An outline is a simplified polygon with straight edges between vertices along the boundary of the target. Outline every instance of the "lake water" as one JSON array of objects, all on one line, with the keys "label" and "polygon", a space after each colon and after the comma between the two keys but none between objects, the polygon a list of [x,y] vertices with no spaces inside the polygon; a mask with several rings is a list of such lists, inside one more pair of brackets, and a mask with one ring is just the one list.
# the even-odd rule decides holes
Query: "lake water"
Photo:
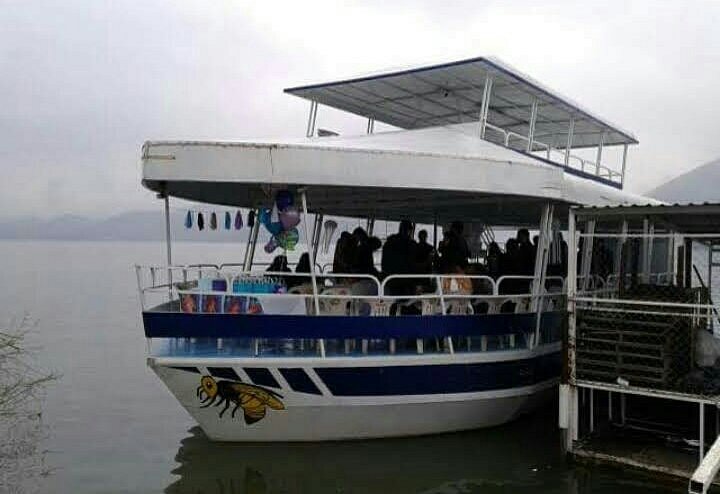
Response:
[{"label": "lake water", "polygon": [[[389,492],[406,493],[555,493],[682,492],[685,486],[660,484],[649,478],[619,470],[568,466],[561,452],[553,407],[504,426],[492,429],[430,437],[321,444],[223,444],[209,442],[187,414],[145,364],[146,345],[141,326],[133,264],[163,263],[164,249],[160,243],[48,242],[0,242],[3,276],[0,285],[0,315],[5,322],[27,313],[37,323],[31,340],[38,348],[38,364],[63,376],[47,390],[43,406],[44,438],[41,447],[47,474],[36,478],[28,489],[51,493],[290,493],[294,492],[329,493]],[[241,260],[242,248],[232,245],[177,243],[173,254],[177,263]],[[0,492],[9,491],[11,486],[0,486]]]}]

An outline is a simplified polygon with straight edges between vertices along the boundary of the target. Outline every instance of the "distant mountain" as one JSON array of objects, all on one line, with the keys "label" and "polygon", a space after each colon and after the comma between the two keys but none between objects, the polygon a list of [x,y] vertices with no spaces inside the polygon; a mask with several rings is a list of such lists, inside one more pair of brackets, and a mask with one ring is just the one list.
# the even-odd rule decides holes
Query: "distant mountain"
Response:
[{"label": "distant mountain", "polygon": [[[165,238],[164,216],[161,210],[156,211],[137,211],[124,213],[104,219],[94,219],[71,215],[60,216],[52,219],[27,218],[4,221],[0,220],[0,239],[84,240],[123,240],[142,241],[161,240]],[[218,210],[218,229],[214,231],[209,228],[210,218],[206,214],[204,231],[198,231],[195,222],[192,229],[185,229],[184,224],[186,211],[171,211],[171,233],[173,240],[188,241],[223,242],[234,242],[247,240],[249,229],[246,224],[242,230],[224,230],[224,210]],[[247,212],[243,213],[244,224],[247,222]],[[231,211],[233,219],[236,211]]]},{"label": "distant mountain", "polygon": [[647,195],[669,203],[682,202],[720,202],[720,158],[696,168],[671,180],[647,193]]}]

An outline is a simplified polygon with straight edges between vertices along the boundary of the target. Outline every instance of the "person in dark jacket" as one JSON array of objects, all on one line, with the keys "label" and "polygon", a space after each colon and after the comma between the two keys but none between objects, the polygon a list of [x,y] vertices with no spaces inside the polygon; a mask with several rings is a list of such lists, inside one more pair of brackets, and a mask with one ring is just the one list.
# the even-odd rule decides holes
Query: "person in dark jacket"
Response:
[{"label": "person in dark jacket", "polygon": [[470,250],[463,234],[464,228],[462,222],[457,221],[452,223],[449,231],[444,233],[444,237],[439,247],[441,258],[441,272],[451,272],[454,268],[459,267],[464,270],[467,268],[470,255]]},{"label": "person in dark jacket", "polygon": [[344,230],[336,243],[334,254],[333,263],[333,273],[350,273],[352,270],[352,265],[354,254],[354,240],[351,234]]},{"label": "person in dark jacket", "polygon": [[[408,221],[404,220],[400,222],[398,233],[394,234],[387,238],[382,250],[382,263],[381,263],[383,275],[404,274],[415,274],[417,271],[417,266],[415,261],[417,244],[412,237],[412,224]],[[390,294],[409,294],[412,290],[414,283],[410,280],[396,280],[388,283],[387,288]]]}]

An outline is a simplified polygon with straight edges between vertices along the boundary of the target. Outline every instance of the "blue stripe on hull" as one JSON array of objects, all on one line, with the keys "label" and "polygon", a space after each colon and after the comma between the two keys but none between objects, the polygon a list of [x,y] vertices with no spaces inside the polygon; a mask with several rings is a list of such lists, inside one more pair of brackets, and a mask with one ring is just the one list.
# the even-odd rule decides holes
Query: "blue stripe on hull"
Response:
[{"label": "blue stripe on hull", "polygon": [[314,369],[333,395],[342,396],[381,396],[462,393],[506,389],[527,386],[558,377],[561,369],[561,353],[557,352],[529,359],[487,363],[407,366],[343,367],[319,367]]},{"label": "blue stripe on hull", "polygon": [[[262,315],[232,314],[204,314],[150,311],[142,313],[146,338],[188,338],[195,337],[218,338],[378,338],[431,338],[449,336],[518,334],[535,331],[536,317],[535,313],[524,313],[460,315],[402,316],[373,317],[353,316]],[[545,329],[560,328],[564,319],[564,311],[542,313],[541,326]]]}]

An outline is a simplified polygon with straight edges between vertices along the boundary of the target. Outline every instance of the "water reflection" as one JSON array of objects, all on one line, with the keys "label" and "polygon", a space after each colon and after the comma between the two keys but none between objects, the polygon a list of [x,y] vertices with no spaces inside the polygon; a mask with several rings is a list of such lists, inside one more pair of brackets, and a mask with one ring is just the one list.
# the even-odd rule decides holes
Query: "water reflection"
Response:
[{"label": "water reflection", "polygon": [[670,488],[641,477],[629,477],[623,473],[623,480],[618,480],[617,471],[598,469],[570,469],[560,451],[551,410],[502,427],[477,431],[428,437],[314,444],[310,443],[259,444],[217,443],[209,442],[199,428],[192,428],[188,437],[184,439],[176,456],[179,466],[172,472],[180,478],[165,489],[167,494],[261,494],[283,492],[342,493],[377,492],[410,493],[504,493],[508,492],[559,493],[606,493],[629,489],[637,493],[661,492]]}]

